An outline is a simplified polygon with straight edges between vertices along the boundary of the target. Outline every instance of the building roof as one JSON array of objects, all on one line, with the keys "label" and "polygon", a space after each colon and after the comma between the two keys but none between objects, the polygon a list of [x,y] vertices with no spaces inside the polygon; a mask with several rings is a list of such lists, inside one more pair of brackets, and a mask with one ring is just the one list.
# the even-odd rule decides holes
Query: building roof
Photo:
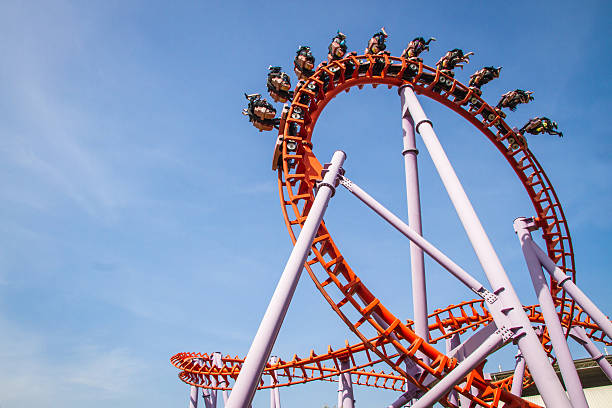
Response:
[{"label": "building roof", "polygon": [[[610,380],[605,375],[599,366],[597,362],[590,358],[574,360],[574,362],[581,382],[584,389],[601,386],[610,385]],[[490,374],[493,381],[498,381],[513,375],[513,370],[509,370]],[[533,384],[523,390],[523,396],[537,395],[539,393],[535,384]],[[562,383],[563,383],[559,370],[558,363],[553,366]],[[606,360],[612,364],[612,356],[605,356]]]}]

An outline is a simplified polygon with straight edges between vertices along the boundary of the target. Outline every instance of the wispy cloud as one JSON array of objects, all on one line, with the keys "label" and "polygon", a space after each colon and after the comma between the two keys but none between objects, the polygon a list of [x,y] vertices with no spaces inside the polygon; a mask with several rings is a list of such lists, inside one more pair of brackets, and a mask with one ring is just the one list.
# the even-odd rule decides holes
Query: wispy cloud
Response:
[{"label": "wispy cloud", "polygon": [[236,192],[239,194],[247,195],[268,194],[277,191],[278,187],[276,181],[267,181],[263,182],[255,182],[244,185]]},{"label": "wispy cloud", "polygon": [[[2,153],[6,160],[13,163],[20,173],[28,175],[39,184],[38,189],[63,195],[91,214],[97,214],[103,211],[111,211],[126,201],[126,189],[117,182],[120,178],[115,176],[109,166],[86,145],[83,135],[91,130],[86,113],[67,107],[53,95],[47,92],[41,84],[37,83],[36,76],[25,72],[16,86],[15,93],[21,96],[16,101],[16,110],[33,118],[24,129],[12,129],[4,131],[12,141]],[[45,201],[44,197],[32,195],[20,197],[36,207]]]},{"label": "wispy cloud", "polygon": [[146,362],[135,359],[126,349],[120,348],[111,349],[93,344],[80,346],[62,354],[61,360],[51,357],[49,346],[38,333],[23,329],[18,326],[0,318],[0,330],[3,334],[0,339],[0,357],[3,367],[0,371],[0,403],[4,406],[49,406],[51,400],[53,406],[61,406],[68,403],[81,400],[91,400],[93,392],[96,400],[124,398],[139,381],[139,375],[146,371]]},{"label": "wispy cloud", "polygon": [[[3,59],[10,62],[0,67],[0,75],[11,80],[2,84],[2,100],[11,101],[0,124],[0,158],[10,170],[11,177],[3,181],[4,188],[11,192],[5,198],[39,209],[46,209],[50,202],[68,199],[90,214],[100,216],[109,215],[128,200],[130,190],[115,172],[104,151],[100,146],[105,138],[99,122],[92,117],[85,106],[77,102],[69,85],[62,79],[72,71],[78,57],[91,33],[91,28],[75,15],[75,11],[67,4],[57,4],[50,15],[29,10],[27,6],[7,6],[3,11],[5,18],[0,20],[9,32],[19,32],[19,41],[2,41]],[[28,18],[31,30],[21,30],[16,21]],[[41,36],[47,36],[46,41],[41,41]],[[54,24],[50,25],[48,19],[52,20]]]},{"label": "wispy cloud", "polygon": [[126,349],[116,349],[106,350],[93,346],[84,347],[77,352],[78,355],[85,357],[77,367],[69,367],[69,371],[65,378],[67,383],[78,386],[83,385],[100,391],[108,397],[114,397],[123,394],[128,391],[135,378],[137,373],[143,369],[142,362],[135,360]]}]

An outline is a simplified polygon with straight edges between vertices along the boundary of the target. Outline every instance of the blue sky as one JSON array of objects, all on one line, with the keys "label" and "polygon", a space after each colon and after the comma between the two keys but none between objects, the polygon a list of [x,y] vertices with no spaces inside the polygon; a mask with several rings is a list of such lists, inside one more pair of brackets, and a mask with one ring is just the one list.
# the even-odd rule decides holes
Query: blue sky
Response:
[{"label": "blue sky", "polygon": [[[326,2],[276,3],[230,2],[24,2],[8,0],[0,3],[0,213],[4,220],[0,228],[0,407],[43,406],[186,406],[188,393],[168,359],[178,351],[221,352],[244,356],[291,248],[278,203],[275,175],[270,168],[274,134],[255,130],[241,114],[245,93],[264,92],[268,65],[281,65],[289,72],[298,45],[310,45],[318,63],[325,57],[328,42],[338,28],[348,36],[348,49],[362,52],[370,36],[384,25],[389,34],[388,51],[397,56],[414,36],[437,37],[424,61],[432,65],[451,47],[476,52],[458,78],[464,80],[484,65],[503,65],[501,78],[485,86],[483,98],[495,104],[500,94],[515,88],[534,90],[535,101],[508,115],[509,124],[520,127],[532,116],[545,115],[557,121],[566,137],[533,136],[529,145],[549,175],[563,205],[573,238],[579,283],[606,312],[611,310],[607,264],[612,225],[609,216],[612,209],[610,112],[611,8],[606,2],[446,2],[418,3]],[[336,148],[347,151],[346,174],[399,215],[405,215],[399,100],[394,90],[371,89],[340,95],[321,116],[314,137],[315,151],[323,162]],[[425,99],[423,105],[524,303],[536,303],[512,225],[513,218],[533,215],[527,197],[509,167],[479,133],[450,112]],[[331,203],[325,220],[353,268],[390,309],[406,319],[411,316],[407,242],[342,191]],[[304,275],[274,351],[283,358],[340,345],[352,338]],[[483,276],[426,153],[420,155],[425,236],[478,278]],[[429,301],[431,309],[472,297],[432,263],[428,264]],[[281,391],[283,403],[294,408],[334,404],[334,383]],[[394,395],[356,390],[361,407],[390,402]],[[509,351],[492,358],[492,369],[512,367]],[[268,404],[266,394],[257,397],[255,407]]]}]

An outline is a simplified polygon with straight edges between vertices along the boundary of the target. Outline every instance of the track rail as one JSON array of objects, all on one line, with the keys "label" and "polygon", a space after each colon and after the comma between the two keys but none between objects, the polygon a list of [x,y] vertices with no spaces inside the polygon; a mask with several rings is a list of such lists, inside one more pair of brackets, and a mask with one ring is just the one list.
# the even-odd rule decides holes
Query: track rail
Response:
[{"label": "track rail", "polygon": [[[553,187],[541,166],[528,148],[524,139],[509,126],[494,109],[465,85],[420,62],[383,55],[349,56],[323,67],[296,89],[293,101],[280,132],[283,139],[281,165],[278,172],[279,193],[286,225],[294,243],[299,228],[305,220],[314,199],[314,183],[320,177],[321,165],[312,151],[314,127],[325,106],[337,95],[354,87],[386,85],[390,88],[394,86],[411,85],[415,91],[441,103],[459,114],[481,131],[506,159],[519,178],[531,200],[544,238],[549,256],[575,281],[574,257],[567,221]],[[349,265],[334,242],[326,226],[322,223],[312,247],[312,255],[306,265],[307,271],[320,292],[348,327],[365,343],[374,333],[383,336],[402,354],[400,359],[393,361],[387,358],[374,346],[370,347],[396,371],[420,388],[426,389],[423,374],[416,379],[402,369],[401,364],[408,357],[424,371],[440,379],[457,364],[419,338],[411,329],[393,314],[371,293]],[[458,391],[482,406],[496,406],[501,399],[507,402],[508,382],[493,384],[483,379],[482,372],[474,371],[467,379],[467,383],[478,390],[473,396],[466,388],[454,387]],[[567,326],[573,324],[576,307],[553,281],[551,288],[552,293],[560,307],[559,312]],[[432,363],[428,365],[416,357],[417,352],[429,357]],[[298,147],[294,152],[287,149],[287,141],[296,142]],[[452,406],[449,401],[440,401],[445,405]]]},{"label": "track rail", "polygon": [[[384,361],[371,352],[365,342],[349,345],[347,341],[345,347],[335,350],[330,345],[325,353],[317,354],[312,349],[306,358],[295,355],[288,361],[280,360],[275,364],[267,364],[264,370],[262,380],[258,389],[295,385],[317,380],[335,381],[342,371],[338,362],[341,358],[348,358],[351,363],[350,368],[345,370],[354,374],[354,384],[399,391],[405,390],[406,379],[398,373],[393,371],[386,373],[380,370],[366,371],[366,368],[377,366]],[[230,390],[242,367],[245,358],[228,356],[222,357],[222,367],[216,367],[211,362],[211,355],[204,353],[185,352],[174,355],[171,359],[172,364],[182,372],[178,375],[182,381],[198,387],[221,390]],[[429,315],[430,343],[435,344],[456,334],[464,334],[474,331],[493,320],[491,316],[484,306],[484,300],[478,299],[436,310]],[[591,337],[610,345],[612,341],[603,334],[596,324],[584,321],[576,320],[573,325],[583,327]],[[532,324],[541,324],[545,321],[537,306],[524,306]],[[389,344],[386,338],[379,336],[367,340],[367,344],[373,344],[380,348]],[[542,335],[544,347],[550,351],[550,344],[546,331]],[[399,358],[398,352],[386,356],[391,359]],[[406,321],[407,326],[412,327],[412,321]]]},{"label": "track rail", "polygon": [[[450,108],[475,126],[494,145],[516,173],[531,200],[548,254],[563,271],[576,280],[573,250],[567,221],[550,180],[522,137],[514,131],[492,107],[465,85],[420,62],[386,55],[350,56],[322,67],[295,89],[294,99],[285,118],[281,121],[279,133],[282,152],[278,169],[278,183],[280,202],[286,226],[294,243],[313,203],[315,182],[321,178],[322,165],[314,154],[312,137],[317,120],[327,104],[337,95],[354,87],[386,85],[390,88],[409,85],[416,91]],[[351,371],[355,384],[402,391],[411,383],[421,390],[427,390],[432,377],[442,378],[458,364],[457,360],[449,358],[432,345],[457,333],[464,334],[489,323],[492,319],[482,300],[471,300],[436,310],[428,316],[430,339],[426,342],[414,333],[412,321],[403,321],[390,312],[355,273],[322,223],[313,242],[311,254],[305,264],[306,270],[322,295],[351,331],[357,335],[361,342],[317,355],[313,351],[306,357],[266,365],[262,378],[271,377],[270,381],[260,381],[260,389],[298,384],[316,380],[335,380],[342,372]],[[238,357],[223,356],[221,367],[212,366],[209,354],[179,353],[170,360],[181,371],[179,377],[186,383],[204,388],[230,389],[240,370],[244,360]],[[512,378],[494,382],[484,377],[482,365],[470,373],[455,389],[478,406],[493,408],[504,402],[507,407],[531,407],[536,406],[508,393]],[[555,283],[551,281],[551,290],[563,325],[568,328],[575,325],[583,327],[591,338],[608,344],[612,342]],[[533,325],[544,323],[539,306],[524,306]],[[547,332],[543,330],[540,341],[550,354],[551,347]],[[339,358],[350,358],[351,368],[342,371],[339,364]],[[444,398],[439,402],[448,407],[456,407]],[[377,367],[383,363],[390,372],[386,373]],[[430,363],[425,363],[420,355],[428,356]],[[288,142],[298,147],[290,151]],[[423,373],[414,375],[416,366]],[[531,380],[525,376],[525,386]]]}]

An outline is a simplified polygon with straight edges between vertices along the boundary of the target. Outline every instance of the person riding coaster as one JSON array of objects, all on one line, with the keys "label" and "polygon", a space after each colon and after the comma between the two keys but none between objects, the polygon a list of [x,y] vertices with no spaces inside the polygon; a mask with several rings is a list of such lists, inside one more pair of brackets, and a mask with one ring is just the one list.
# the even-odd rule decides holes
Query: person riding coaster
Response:
[{"label": "person riding coaster", "polygon": [[422,58],[418,58],[420,54],[425,51],[429,51],[429,43],[437,40],[433,37],[430,37],[426,42],[423,37],[417,37],[411,41],[403,52],[401,56],[403,58],[410,59],[422,62]]},{"label": "person riding coaster", "polygon": [[328,47],[328,63],[333,61],[342,59],[345,55],[347,51],[346,39],[346,35],[338,31],[336,35],[332,39],[332,41]]},{"label": "person riding coaster", "polygon": [[268,75],[267,84],[268,91],[275,102],[280,102],[284,103],[293,98],[293,92],[289,90],[291,89],[291,84],[289,75],[284,72],[281,72],[281,67],[270,66]]},{"label": "person riding coaster", "polygon": [[465,54],[463,52],[461,49],[456,48],[447,52],[436,64],[436,67],[443,73],[451,77],[454,77],[453,69],[457,67],[463,69],[463,63],[469,63],[469,57],[475,53],[469,52]]},{"label": "person riding coaster", "polygon": [[300,46],[296,53],[296,56],[294,60],[294,71],[300,81],[301,80],[306,79],[314,74],[314,69],[315,59],[310,50],[310,47],[306,46]]},{"label": "person riding coaster", "polygon": [[558,126],[557,123],[545,117],[534,117],[519,130],[521,134],[527,133],[535,135],[540,134],[547,133],[551,135],[558,135],[559,137],[563,137],[563,133],[556,130]]},{"label": "person riding coaster", "polygon": [[245,98],[248,100],[248,104],[247,108],[243,109],[242,114],[249,117],[249,121],[257,128],[261,131],[268,131],[278,127],[280,122],[280,118],[275,118],[276,110],[266,99],[261,99],[261,94],[245,94]]},{"label": "person riding coaster", "polygon": [[[346,35],[337,30],[337,34],[333,37],[331,42],[328,47],[328,51],[327,60],[320,63],[317,67],[318,69],[331,63],[335,61],[343,59],[347,55]],[[351,55],[357,55],[355,51],[348,54]]]},{"label": "person riding coaster", "polygon": [[487,67],[484,67],[476,72],[470,76],[468,87],[480,96],[482,93],[481,89],[480,89],[482,85],[486,84],[492,80],[498,78],[502,67],[495,68],[491,66]]},{"label": "person riding coaster", "polygon": [[505,118],[507,116],[502,112],[501,108],[508,108],[514,112],[519,104],[525,104],[533,100],[534,100],[533,93],[532,91],[526,91],[519,89],[514,90],[503,94],[495,109],[497,113],[501,116]]},{"label": "person riding coaster", "polygon": [[364,52],[366,54],[372,54],[376,55],[380,54],[389,53],[384,51],[386,47],[385,41],[388,36],[383,26],[380,31],[374,34],[369,41],[367,46]]}]

